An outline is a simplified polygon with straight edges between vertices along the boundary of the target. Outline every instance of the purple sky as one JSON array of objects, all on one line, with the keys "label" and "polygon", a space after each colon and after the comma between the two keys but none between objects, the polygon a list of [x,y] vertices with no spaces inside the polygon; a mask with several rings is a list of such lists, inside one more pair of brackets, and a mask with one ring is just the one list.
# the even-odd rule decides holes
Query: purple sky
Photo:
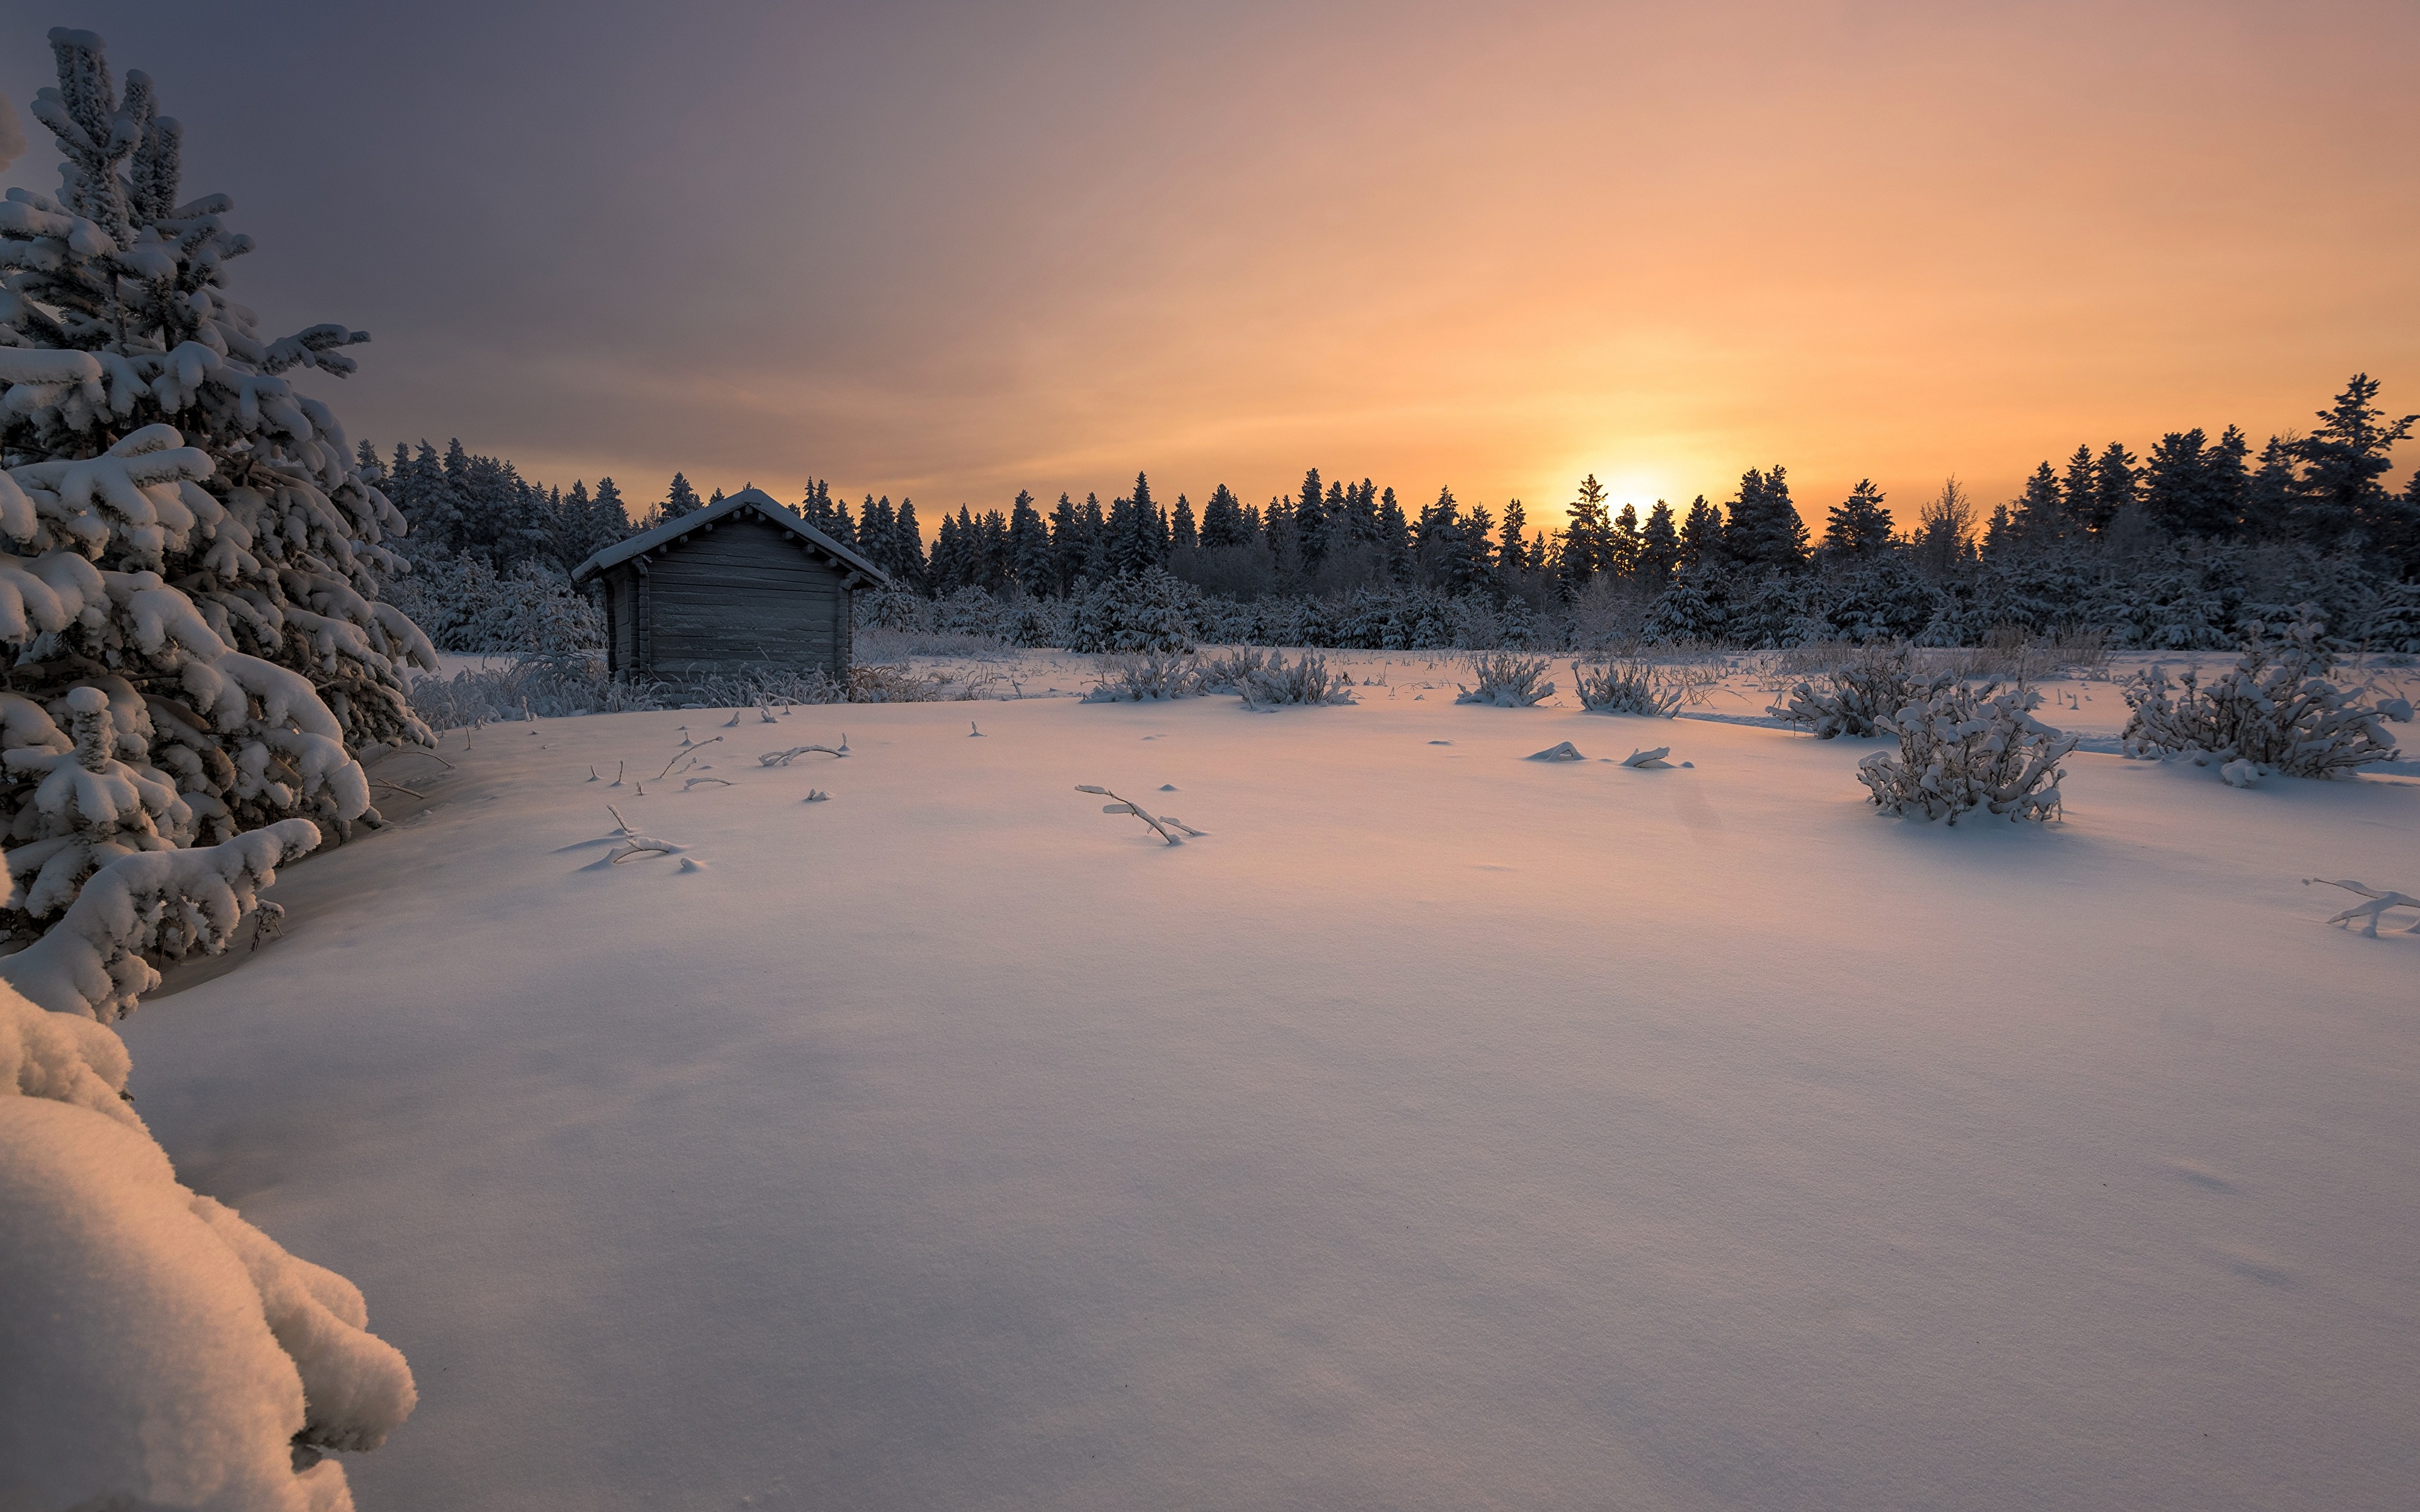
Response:
[{"label": "purple sky", "polygon": [[2388,403],[2420,409],[2420,302],[2409,268],[2420,233],[2420,6],[2387,5],[1195,6],[0,6],[0,82],[34,145],[6,181],[52,189],[54,153],[23,107],[49,76],[49,25],[100,30],[118,69],[145,68],[188,131],[187,193],[227,191],[260,245],[236,287],[280,328],[335,318],[373,332],[361,376],[323,393],[358,437],[461,439],[556,484],[612,471],[643,502],[679,467],[700,485],[914,494],[922,509],[1121,487],[1145,468],[1164,498],[1229,482],[1249,500],[1293,486],[1305,467],[1496,504],[1512,493],[1550,518],[1588,471],[1626,499],[1727,495],[1743,468],[1783,462],[1814,512],[1869,473],[1905,509],[1954,471],[1988,506],[2040,458],[2190,425],[2301,426],[2356,367],[2384,378]]}]

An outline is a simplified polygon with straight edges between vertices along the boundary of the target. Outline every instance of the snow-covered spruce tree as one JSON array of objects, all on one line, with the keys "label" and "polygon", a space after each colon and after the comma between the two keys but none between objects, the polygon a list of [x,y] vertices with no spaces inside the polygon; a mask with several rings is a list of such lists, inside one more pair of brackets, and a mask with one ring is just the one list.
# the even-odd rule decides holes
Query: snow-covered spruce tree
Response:
[{"label": "snow-covered spruce tree", "polygon": [[1961,815],[1979,807],[2011,821],[2045,822],[2059,812],[2060,762],[2074,749],[2077,739],[2040,723],[2029,711],[2040,702],[2040,693],[2023,687],[2000,693],[1995,684],[1976,687],[1945,673],[1924,686],[1884,723],[1900,739],[1899,752],[1877,751],[1860,761],[1857,774],[1876,807],[1887,814],[1956,823]]},{"label": "snow-covered spruce tree", "polygon": [[1113,579],[1071,595],[1065,629],[1065,650],[1085,653],[1190,653],[1195,647],[1188,586],[1163,570],[1153,566],[1130,577]]},{"label": "snow-covered spruce tree", "polygon": [[427,738],[405,702],[399,667],[435,664],[428,641],[404,613],[375,599],[377,576],[399,565],[385,543],[403,530],[401,516],[356,473],[356,459],[333,414],[282,376],[302,366],[342,377],[356,364],[339,349],[368,338],[334,324],[264,341],[253,312],[227,297],[225,266],[253,243],[226,227],[224,195],[178,203],[180,128],[158,114],[148,79],[131,71],[120,98],[96,36],[60,29],[50,34],[61,82],[32,105],[65,154],[57,198],[11,188],[0,207],[0,639],[11,661],[0,701],[0,811],[12,872],[29,882],[7,929],[23,941],[69,906],[90,872],[117,855],[209,843],[289,817],[305,816],[338,837],[369,810],[368,784],[353,754],[373,743]]},{"label": "snow-covered spruce tree", "polygon": [[2202,686],[2197,671],[2186,671],[2173,685],[2158,667],[2130,682],[2123,690],[2133,712],[2122,736],[2127,753],[2143,757],[2200,753],[2219,762],[2246,761],[2291,777],[2342,778],[2397,755],[2397,742],[2385,728],[2384,713],[2327,678],[2335,657],[2322,640],[2322,625],[2305,615],[2273,638],[2265,625],[2253,624],[2237,666]]}]

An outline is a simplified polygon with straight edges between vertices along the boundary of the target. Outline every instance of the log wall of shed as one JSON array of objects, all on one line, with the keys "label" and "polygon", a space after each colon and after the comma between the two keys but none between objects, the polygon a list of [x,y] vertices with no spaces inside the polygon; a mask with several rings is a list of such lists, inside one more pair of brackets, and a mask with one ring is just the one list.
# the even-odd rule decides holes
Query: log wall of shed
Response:
[{"label": "log wall of shed", "polygon": [[643,611],[648,630],[646,655],[629,663],[660,674],[679,676],[728,671],[749,665],[794,671],[818,666],[836,678],[846,676],[847,599],[843,572],[804,548],[792,533],[762,521],[734,517],[682,537],[668,548],[650,557]]}]

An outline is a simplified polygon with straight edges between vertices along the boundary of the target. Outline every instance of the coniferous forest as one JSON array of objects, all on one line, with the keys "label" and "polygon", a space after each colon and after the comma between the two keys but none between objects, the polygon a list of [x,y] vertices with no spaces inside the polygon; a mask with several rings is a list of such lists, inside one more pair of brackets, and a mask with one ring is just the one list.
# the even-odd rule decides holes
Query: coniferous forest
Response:
[{"label": "coniferous forest", "polygon": [[[1449,486],[1407,503],[1393,487],[1307,471],[1297,489],[1252,504],[1221,484],[1202,500],[1162,498],[1143,471],[1115,499],[1017,496],[1007,509],[943,511],[929,540],[912,501],[867,494],[855,506],[818,480],[795,506],[805,519],[883,567],[895,587],[866,598],[867,614],[892,627],[992,636],[1016,644],[1111,649],[1119,625],[1153,624],[1150,639],[1378,649],[1512,645],[1587,650],[1616,642],[1774,647],[1884,638],[1943,646],[2083,633],[2119,648],[2207,649],[2234,643],[2240,625],[2312,606],[2340,641],[2420,653],[2420,472],[2396,489],[2394,450],[2419,417],[2389,415],[2373,378],[2356,374],[2303,435],[2272,436],[2257,449],[2238,426],[2169,432],[2140,454],[2115,440],[2040,463],[2016,497],[1983,506],[1953,477],[1920,500],[1893,499],[1863,480],[1838,501],[1796,499],[1785,465],[1746,471],[1724,498],[1614,508],[1592,475],[1556,511],[1461,501]],[[461,650],[567,652],[597,643],[598,617],[569,587],[568,571],[599,547],[714,502],[677,472],[660,501],[633,506],[612,478],[549,488],[459,443],[358,449],[361,468],[414,525],[405,548],[416,569],[395,592],[442,646]]]}]

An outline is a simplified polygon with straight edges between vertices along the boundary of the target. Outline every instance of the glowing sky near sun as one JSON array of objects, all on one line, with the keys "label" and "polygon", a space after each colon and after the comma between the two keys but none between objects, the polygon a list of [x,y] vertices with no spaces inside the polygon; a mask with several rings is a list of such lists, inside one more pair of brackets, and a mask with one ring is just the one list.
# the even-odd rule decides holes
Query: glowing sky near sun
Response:
[{"label": "glowing sky near sun", "polygon": [[[1024,5],[401,7],[0,5],[0,85],[20,111],[49,66],[41,32],[61,22],[102,31],[117,68],[147,68],[189,133],[188,193],[226,190],[261,245],[238,287],[279,325],[336,318],[374,332],[358,378],[318,385],[358,436],[462,440],[552,483],[612,472],[641,501],[681,468],[703,488],[752,482],[792,498],[809,475],[934,506],[1001,507],[1016,490],[1113,494],[1146,469],[1163,499],[1227,483],[1253,501],[1295,485],[1305,468],[1496,506],[1518,494],[1541,522],[1593,471],[1622,499],[1725,497],[1745,467],[1787,463],[1802,505],[1818,511],[1869,474],[1906,508],[1952,471],[1988,505],[2041,458],[2192,425],[2302,426],[2355,368],[2383,378],[2389,406],[2419,409],[2420,7],[2404,5]],[[36,146],[6,180],[52,187],[47,137],[25,120]]]}]

